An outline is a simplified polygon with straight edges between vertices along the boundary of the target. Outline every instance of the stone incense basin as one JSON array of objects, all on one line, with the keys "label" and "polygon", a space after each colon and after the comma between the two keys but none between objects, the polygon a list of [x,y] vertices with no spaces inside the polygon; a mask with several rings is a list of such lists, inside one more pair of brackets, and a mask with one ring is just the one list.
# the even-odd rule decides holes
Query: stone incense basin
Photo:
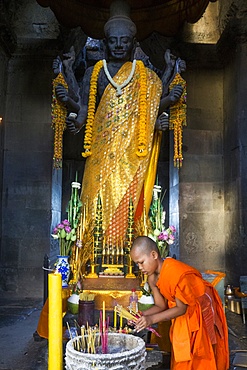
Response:
[{"label": "stone incense basin", "polygon": [[75,350],[73,344],[73,339],[68,342],[66,346],[65,366],[67,370],[106,370],[110,369],[113,370],[145,370],[145,361],[146,353],[144,340],[138,337],[128,334],[108,333],[108,354],[93,354],[83,353]]}]

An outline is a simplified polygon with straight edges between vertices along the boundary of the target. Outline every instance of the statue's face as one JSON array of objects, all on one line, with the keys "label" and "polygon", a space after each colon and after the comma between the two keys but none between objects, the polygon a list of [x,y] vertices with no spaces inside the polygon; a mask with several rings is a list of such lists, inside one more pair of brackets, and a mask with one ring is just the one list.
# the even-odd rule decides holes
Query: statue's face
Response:
[{"label": "statue's face", "polygon": [[132,35],[128,32],[128,28],[126,28],[126,23],[123,25],[117,25],[116,23],[116,27],[111,26],[113,27],[110,28],[106,42],[109,54],[109,58],[113,60],[121,60],[125,61],[130,60],[131,56],[134,46],[134,39]]}]

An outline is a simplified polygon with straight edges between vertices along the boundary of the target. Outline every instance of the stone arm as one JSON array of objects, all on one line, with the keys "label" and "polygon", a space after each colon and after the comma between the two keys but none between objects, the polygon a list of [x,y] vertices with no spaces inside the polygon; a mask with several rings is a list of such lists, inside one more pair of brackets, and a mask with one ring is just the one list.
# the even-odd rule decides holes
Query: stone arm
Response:
[{"label": "stone arm", "polygon": [[158,118],[156,122],[156,128],[160,130],[165,131],[169,126],[169,118],[167,112],[170,106],[176,103],[180,98],[183,92],[183,87],[180,85],[176,85],[169,93],[169,86],[174,78],[176,74],[185,71],[186,67],[186,62],[180,59],[181,58],[177,58],[172,54],[171,54],[169,49],[167,49],[165,55],[166,67],[161,77],[163,88],[162,98],[161,98],[158,115]]},{"label": "stone arm", "polygon": [[64,85],[60,84],[58,84],[55,89],[56,93],[56,96],[58,100],[65,104],[66,107],[69,112],[73,112],[77,114],[80,108],[79,101],[76,102],[73,98],[70,97],[67,90]]},{"label": "stone arm", "polygon": [[78,104],[78,110],[76,111],[77,115],[76,117],[69,115],[66,119],[66,123],[67,127],[71,133],[76,134],[79,132],[86,123],[88,108],[88,103],[90,84],[90,80],[93,67],[89,67],[86,71],[84,75],[82,83],[82,87]]},{"label": "stone arm", "polygon": [[75,94],[72,94],[72,87],[69,87],[69,82],[66,75],[63,63],[60,57],[59,56],[53,60],[53,62],[52,67],[55,75],[57,75],[61,72],[63,75],[65,80],[68,85],[68,90],[66,89],[64,85],[60,84],[57,85],[55,89],[57,98],[60,101],[65,104],[69,112],[73,112],[77,113],[79,109],[78,100],[79,102],[79,96],[78,92],[76,97]]},{"label": "stone arm", "polygon": [[70,132],[74,134],[78,133],[85,124],[87,116],[88,104],[89,91],[90,85],[90,79],[92,71],[92,67],[88,68],[85,73],[83,79],[81,92],[73,71],[73,66],[75,58],[74,49],[72,46],[69,53],[63,55],[65,58],[62,63],[60,56],[53,60],[53,70],[55,74],[62,72],[64,76],[65,80],[68,85],[68,91],[63,84],[58,84],[55,89],[57,98],[66,105],[68,112],[65,122]]},{"label": "stone arm", "polygon": [[164,56],[165,60],[166,66],[163,72],[162,73],[161,79],[163,88],[163,92],[162,97],[167,96],[169,92],[169,87],[175,76],[178,72],[180,74],[186,70],[186,62],[183,60],[173,55],[170,51],[170,49],[167,49]]},{"label": "stone arm", "polygon": [[66,81],[68,85],[68,93],[71,98],[75,101],[78,102],[80,97],[80,89],[77,80],[76,80],[73,68],[75,61],[75,51],[73,46],[72,45],[69,52],[64,54],[63,53],[64,60],[63,58],[63,63],[66,79]]}]

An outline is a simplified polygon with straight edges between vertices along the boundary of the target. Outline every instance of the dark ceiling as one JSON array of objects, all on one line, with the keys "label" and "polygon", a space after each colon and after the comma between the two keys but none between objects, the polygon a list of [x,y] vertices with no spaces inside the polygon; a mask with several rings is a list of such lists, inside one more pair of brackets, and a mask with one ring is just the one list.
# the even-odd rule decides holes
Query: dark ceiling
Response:
[{"label": "dark ceiling", "polygon": [[[146,38],[155,31],[164,36],[170,37],[175,36],[185,21],[186,22],[193,23],[197,22],[204,12],[209,2],[214,2],[217,0],[131,0],[127,1],[130,7],[130,16],[137,27],[137,39],[142,40]],[[103,29],[106,22],[109,18],[110,14],[110,6],[113,0],[36,0],[42,7],[49,7],[54,13],[59,23],[64,26],[70,28],[74,28],[80,26],[85,34],[93,38],[100,39],[104,37]]]}]

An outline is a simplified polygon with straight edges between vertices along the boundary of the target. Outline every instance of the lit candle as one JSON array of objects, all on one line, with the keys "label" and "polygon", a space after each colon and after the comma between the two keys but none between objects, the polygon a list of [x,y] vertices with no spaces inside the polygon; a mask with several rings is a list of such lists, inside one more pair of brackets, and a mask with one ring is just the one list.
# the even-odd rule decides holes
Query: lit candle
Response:
[{"label": "lit candle", "polygon": [[62,281],[60,273],[50,273],[48,276],[48,300],[49,308],[48,325],[49,329],[48,344],[48,370],[62,370],[63,356],[63,351],[62,328]]},{"label": "lit candle", "polygon": [[118,327],[117,326],[117,316],[116,305],[114,308],[114,328]]}]

